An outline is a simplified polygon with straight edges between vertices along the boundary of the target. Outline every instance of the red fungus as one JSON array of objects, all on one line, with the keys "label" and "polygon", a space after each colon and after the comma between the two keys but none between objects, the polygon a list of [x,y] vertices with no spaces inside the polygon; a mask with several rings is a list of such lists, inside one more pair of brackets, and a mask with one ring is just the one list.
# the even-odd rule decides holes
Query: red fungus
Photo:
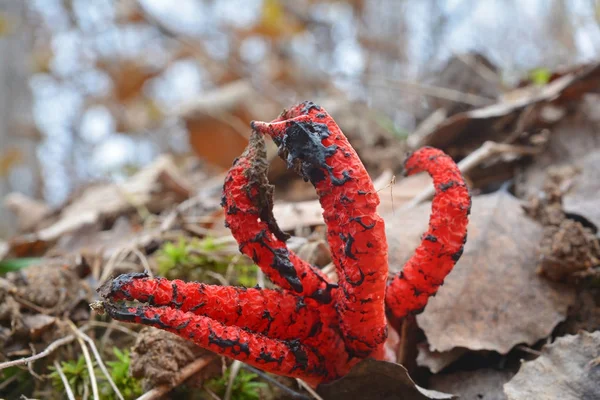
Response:
[{"label": "red fungus", "polygon": [[[387,246],[383,221],[376,211],[379,198],[367,173],[358,156],[333,119],[320,107],[310,102],[305,102],[284,112],[272,123],[252,122],[253,131],[248,148],[234,163],[225,180],[222,203],[226,213],[226,222],[240,246],[240,251],[250,257],[281,290],[229,287],[148,277],[144,274],[126,274],[106,283],[99,289],[108,312],[114,319],[153,326],[173,332],[203,347],[273,373],[302,378],[314,385],[336,379],[347,373],[354,364],[367,357],[382,359],[387,331],[385,303],[395,317],[400,318],[423,309],[430,295],[435,293],[462,253],[470,204],[470,197],[462,176],[453,161],[439,150],[426,147],[412,154],[405,163],[408,175],[425,169],[433,176],[436,193],[433,202],[429,229],[414,255],[386,289],[387,268]],[[280,230],[272,214],[272,188],[266,179],[267,165],[263,133],[271,136],[290,167],[315,186],[328,230],[328,239],[339,278],[339,285],[331,283],[321,271],[302,260],[285,245],[286,235]],[[122,300],[137,300],[148,305],[133,307],[113,303]]]}]

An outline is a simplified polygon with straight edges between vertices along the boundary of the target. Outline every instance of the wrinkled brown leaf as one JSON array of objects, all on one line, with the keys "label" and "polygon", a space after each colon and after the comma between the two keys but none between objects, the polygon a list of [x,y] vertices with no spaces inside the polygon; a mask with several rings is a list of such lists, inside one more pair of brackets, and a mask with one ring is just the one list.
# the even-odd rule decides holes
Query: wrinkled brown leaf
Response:
[{"label": "wrinkled brown leaf", "polygon": [[588,95],[579,103],[576,112],[563,119],[553,127],[547,144],[543,152],[535,157],[534,163],[527,168],[523,185],[523,192],[530,195],[535,193],[541,189],[547,177],[548,167],[560,165],[577,165],[592,151],[600,149],[600,131],[597,127],[600,122],[600,95]]},{"label": "wrinkled brown leaf", "polygon": [[456,399],[456,397],[452,395],[422,388],[415,384],[404,367],[398,364],[370,359],[365,359],[358,364],[346,375],[340,379],[328,384],[321,385],[317,388],[318,392],[325,400],[334,399],[360,400],[364,399],[409,400]]},{"label": "wrinkled brown leaf", "polygon": [[[539,225],[525,217],[518,200],[504,191],[488,195],[474,197],[467,241],[464,254],[435,297],[431,299],[424,312],[417,316],[417,322],[427,336],[431,350],[446,351],[459,347],[475,350],[492,350],[505,354],[515,345],[521,343],[531,344],[549,335],[558,322],[564,320],[568,307],[574,300],[574,294],[571,289],[548,282],[536,274],[537,253],[542,231]],[[420,236],[425,230],[431,204],[424,204],[407,212],[386,218],[387,235],[390,246],[390,269],[397,272],[419,243]]]},{"label": "wrinkled brown leaf", "polygon": [[50,208],[47,204],[29,197],[21,193],[15,192],[7,195],[4,200],[4,206],[17,216],[19,231],[27,231],[36,225],[51,212]]},{"label": "wrinkled brown leaf", "polygon": [[559,78],[540,88],[535,86],[519,89],[506,95],[503,100],[493,105],[454,115],[440,124],[430,133],[425,134],[420,146],[427,145],[443,148],[455,142],[460,137],[471,137],[477,132],[478,137],[482,137],[483,133],[489,131],[499,119],[515,114],[515,121],[518,114],[531,105],[546,105],[579,99],[588,91],[597,87],[600,79],[600,65],[593,65],[580,68]]},{"label": "wrinkled brown leaf", "polygon": [[430,380],[430,387],[436,390],[453,393],[467,400],[475,399],[480,400],[506,400],[507,398],[503,391],[503,385],[510,380],[514,373],[509,371],[500,371],[489,369],[480,369],[472,371],[463,371],[449,374],[435,375]]},{"label": "wrinkled brown leaf", "polygon": [[[54,241],[66,233],[75,231],[86,225],[97,223],[101,218],[109,216],[117,216],[137,207],[144,207],[158,213],[174,202],[180,202],[186,198],[179,191],[168,190],[172,181],[182,182],[184,179],[179,178],[177,168],[170,157],[164,156],[156,159],[154,163],[134,175],[126,182],[122,184],[111,184],[91,186],[61,211],[59,218],[48,226],[36,232],[35,238],[47,242]],[[165,174],[173,177],[173,179],[165,179]],[[167,192],[173,196],[166,196]]]},{"label": "wrinkled brown leaf", "polygon": [[541,356],[535,360],[523,364],[515,377],[504,385],[504,390],[509,400],[550,399],[573,400],[591,400],[600,398],[600,330],[593,333],[583,331],[576,335],[570,335],[559,338],[553,343],[544,347]]},{"label": "wrinkled brown leaf", "polygon": [[600,182],[597,177],[600,176],[600,149],[585,156],[579,165],[581,168],[581,174],[574,179],[574,188],[563,198],[564,208],[566,212],[580,215],[586,218],[600,228],[600,209],[598,201],[600,198]]},{"label": "wrinkled brown leaf", "polygon": [[[388,184],[392,175],[384,171],[385,179],[377,178],[374,183],[379,193],[381,203],[378,209],[379,214],[391,213],[395,210],[399,210],[401,206],[405,204],[425,189],[431,185],[431,180],[426,174],[421,174],[404,178],[391,187],[386,187]],[[280,228],[284,230],[292,230],[302,227],[323,225],[322,209],[318,200],[312,200],[312,201],[276,203],[274,206],[273,212]]]}]

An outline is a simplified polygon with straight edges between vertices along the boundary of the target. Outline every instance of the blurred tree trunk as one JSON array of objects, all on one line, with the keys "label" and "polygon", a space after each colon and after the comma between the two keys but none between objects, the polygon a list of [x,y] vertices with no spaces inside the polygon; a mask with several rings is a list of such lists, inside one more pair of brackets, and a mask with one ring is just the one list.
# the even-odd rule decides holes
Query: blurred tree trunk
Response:
[{"label": "blurred tree trunk", "polygon": [[[40,186],[38,165],[36,157],[36,131],[33,124],[32,111],[32,97],[27,83],[31,73],[30,62],[32,55],[32,29],[27,23],[27,2],[20,0],[0,0],[0,190],[0,199],[4,200],[6,195],[13,191],[19,191],[30,196],[36,196]],[[0,237],[5,237],[14,232],[15,222],[14,218],[0,202]]]}]

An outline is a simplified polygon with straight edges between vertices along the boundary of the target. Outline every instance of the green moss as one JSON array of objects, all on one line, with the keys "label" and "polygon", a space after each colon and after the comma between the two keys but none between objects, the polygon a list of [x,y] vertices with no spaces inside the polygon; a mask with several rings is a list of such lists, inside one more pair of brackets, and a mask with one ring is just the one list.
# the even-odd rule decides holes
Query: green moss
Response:
[{"label": "green moss", "polygon": [[247,259],[236,254],[229,254],[226,250],[224,245],[216,242],[212,237],[201,239],[194,238],[190,239],[181,238],[176,242],[165,243],[158,251],[156,257],[159,275],[172,279],[178,278],[190,281],[199,281],[213,283],[221,283],[209,271],[225,276],[230,265],[234,265],[234,275],[231,283],[235,285],[242,285],[248,287],[256,285],[257,266],[247,262]]},{"label": "green moss", "polygon": [[[130,375],[129,370],[131,361],[128,351],[122,352],[116,347],[112,349],[117,360],[106,362],[107,369],[113,380],[125,399],[134,399],[138,397],[143,393],[140,381]],[[65,375],[73,392],[76,397],[81,397],[85,394],[85,386],[91,394],[90,377],[89,372],[83,355],[76,360],[72,360],[61,362],[61,369]],[[113,400],[118,399],[109,382],[94,361],[94,373],[97,382],[100,395],[102,399]],[[53,371],[50,375],[52,385],[56,393],[64,393],[65,389],[59,374],[53,367],[49,367]]]},{"label": "green moss", "polygon": [[[258,375],[240,368],[233,382],[232,391],[232,400],[257,400],[262,398],[263,393],[269,386],[264,382],[257,381]],[[213,379],[205,383],[205,387],[206,387],[222,398],[227,390],[230,373],[230,369],[228,369],[221,377]]]}]

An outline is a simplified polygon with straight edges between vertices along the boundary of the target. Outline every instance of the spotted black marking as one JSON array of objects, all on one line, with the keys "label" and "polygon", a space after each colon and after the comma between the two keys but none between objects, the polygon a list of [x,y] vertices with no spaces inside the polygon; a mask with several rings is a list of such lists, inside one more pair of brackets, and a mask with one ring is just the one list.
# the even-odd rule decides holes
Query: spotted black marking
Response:
[{"label": "spotted black marking", "polygon": [[255,264],[259,264],[260,260],[260,258],[256,251],[257,250],[253,248],[252,251],[253,253],[251,258]]},{"label": "spotted black marking", "polygon": [[322,109],[321,107],[311,101],[306,101],[302,103],[303,107],[301,110],[302,115],[306,115],[309,114],[312,109],[316,110],[317,111],[321,111]]},{"label": "spotted black marking", "polygon": [[330,132],[326,124],[316,123],[291,121],[281,142],[281,145],[284,151],[279,153],[288,154],[286,160],[288,168],[296,170],[306,181],[310,181],[314,185],[325,179],[325,172],[331,173],[330,168],[326,163],[326,159],[332,156],[337,150],[337,146],[333,145],[326,147],[322,144],[322,140],[330,136]]},{"label": "spotted black marking", "polygon": [[178,288],[177,286],[173,281],[172,286],[172,302],[175,306],[179,308],[180,307],[183,305],[184,300],[183,297],[181,302],[179,302],[177,301],[178,295]]},{"label": "spotted black marking", "polygon": [[317,118],[326,118],[326,114],[324,113],[318,113],[314,116]]},{"label": "spotted black marking", "polygon": [[109,297],[115,294],[119,293],[128,298],[132,298],[131,293],[123,287],[132,283],[130,282],[135,279],[141,279],[146,278],[150,275],[145,271],[140,273],[136,272],[133,273],[123,274],[114,279],[107,285],[102,285],[97,291],[104,297]]},{"label": "spotted black marking", "polygon": [[226,339],[219,336],[209,329],[208,343],[213,344],[223,349],[231,349],[231,354],[237,355],[243,352],[247,355],[250,353],[248,343],[243,343],[238,339]]},{"label": "spotted black marking", "polygon": [[332,290],[337,288],[340,286],[336,283],[328,283],[327,281],[325,288],[316,290],[310,297],[311,298],[322,304],[329,304],[332,300]]},{"label": "spotted black marking", "polygon": [[376,224],[376,222],[375,221],[368,225],[367,225],[362,221],[362,217],[353,217],[349,220],[355,222],[356,222],[360,225],[366,230],[364,231],[372,229]]},{"label": "spotted black marking", "polygon": [[312,325],[310,330],[308,334],[308,337],[313,337],[317,335],[317,334],[321,332],[323,325],[321,321],[318,321]]},{"label": "spotted black marking", "polygon": [[369,193],[368,191],[360,190],[359,190],[356,192],[360,195],[365,195]]},{"label": "spotted black marking", "polygon": [[456,186],[460,185],[460,182],[454,181],[455,180],[450,180],[450,181],[443,183],[441,183],[438,187],[440,191],[444,192],[453,187]]},{"label": "spotted black marking", "polygon": [[193,313],[199,309],[205,306],[207,302],[203,301],[201,302],[188,310],[188,311]]},{"label": "spotted black marking", "polygon": [[268,321],[267,326],[264,331],[266,335],[269,331],[270,332],[272,321],[273,323],[274,319],[271,315],[268,310],[264,310],[262,315],[261,318],[265,319]]},{"label": "spotted black marking", "polygon": [[427,234],[424,238],[424,240],[429,241],[435,243],[438,241],[437,237],[431,234]]},{"label": "spotted black marking", "polygon": [[351,204],[355,201],[344,194],[342,194],[342,196],[340,198],[340,202],[347,205],[350,204]]},{"label": "spotted black marking", "polygon": [[306,303],[304,302],[304,298],[300,296],[299,296],[297,297],[296,298],[296,304],[295,311],[298,312],[303,308],[306,307]]},{"label": "spotted black marking", "polygon": [[464,245],[462,246],[461,246],[459,250],[453,254],[451,255],[451,259],[455,262],[457,262],[459,260],[463,253],[464,249]]},{"label": "spotted black marking", "polygon": [[343,233],[339,233],[339,236],[341,240],[345,243],[344,249],[344,253],[347,258],[354,260],[358,260],[358,258],[352,252],[352,246],[355,240],[353,236],[351,234],[345,235]]},{"label": "spotted black marking", "polygon": [[234,215],[238,214],[239,211],[240,213],[240,209],[235,205],[232,205],[226,209],[227,215]]},{"label": "spotted black marking", "polygon": [[[345,273],[345,276],[346,280],[351,286],[356,287],[362,285],[363,281],[364,283],[365,276],[361,268],[360,267],[356,267],[359,273],[359,279],[355,281],[354,281],[349,278],[347,273]],[[347,295],[346,293],[346,297],[348,297]]]},{"label": "spotted black marking", "polygon": [[184,329],[189,325],[190,321],[188,320],[186,321],[174,328],[177,331]]},{"label": "spotted black marking", "polygon": [[285,248],[273,248],[266,243],[266,236],[267,232],[263,229],[250,241],[258,243],[263,247],[270,251],[274,256],[271,265],[288,283],[292,288],[295,291],[299,293],[303,291],[303,286],[297,274],[296,270],[289,257],[289,251]]},{"label": "spotted black marking", "polygon": [[306,370],[308,366],[308,355],[302,346],[299,340],[290,340],[285,342],[286,345],[295,358],[296,362],[294,366],[290,372],[292,372],[297,369]]},{"label": "spotted black marking", "polygon": [[342,170],[342,178],[338,178],[334,177],[330,170],[330,178],[334,186],[341,186],[343,185],[351,179],[349,171],[344,170],[343,172]]},{"label": "spotted black marking", "polygon": [[259,357],[255,360],[258,361],[262,361],[266,363],[270,362],[274,362],[280,365],[283,362],[284,356],[280,356],[279,358],[274,357],[272,353],[267,352],[263,349],[262,348]]}]

